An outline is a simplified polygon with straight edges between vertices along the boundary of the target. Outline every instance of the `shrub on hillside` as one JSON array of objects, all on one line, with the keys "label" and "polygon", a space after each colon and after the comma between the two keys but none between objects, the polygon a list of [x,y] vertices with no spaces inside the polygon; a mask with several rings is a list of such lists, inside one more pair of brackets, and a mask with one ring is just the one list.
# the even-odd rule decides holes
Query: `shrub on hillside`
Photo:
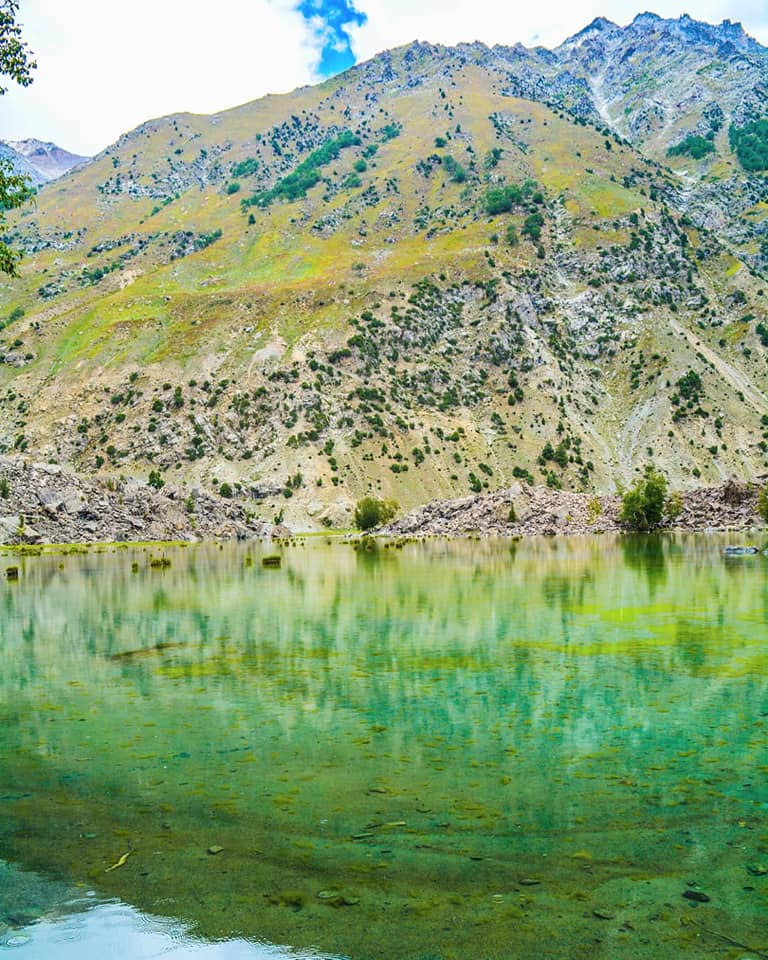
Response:
[{"label": "shrub on hillside", "polygon": [[159,471],[150,471],[148,479],[148,485],[157,490],[159,490],[166,484]]},{"label": "shrub on hillside", "polygon": [[683,505],[682,495],[678,492],[675,492],[670,495],[665,504],[665,516],[668,521],[673,522],[679,518],[682,513]]},{"label": "shrub on hillside", "polygon": [[768,119],[764,118],[739,128],[732,125],[729,132],[730,146],[734,149],[743,168],[748,171],[754,172],[768,169]]},{"label": "shrub on hillside", "polygon": [[668,156],[673,157],[689,155],[694,159],[701,159],[707,155],[715,152],[714,144],[708,139],[700,136],[692,135],[688,135],[685,139],[668,150]]},{"label": "shrub on hillside", "polygon": [[540,240],[544,219],[541,213],[537,211],[525,217],[524,225],[521,232],[523,236],[529,237],[531,241],[535,243]]},{"label": "shrub on hillside", "polygon": [[465,169],[455,158],[450,155],[446,155],[442,160],[442,165],[448,172],[450,180],[457,183],[461,183],[466,180],[467,174]]}]

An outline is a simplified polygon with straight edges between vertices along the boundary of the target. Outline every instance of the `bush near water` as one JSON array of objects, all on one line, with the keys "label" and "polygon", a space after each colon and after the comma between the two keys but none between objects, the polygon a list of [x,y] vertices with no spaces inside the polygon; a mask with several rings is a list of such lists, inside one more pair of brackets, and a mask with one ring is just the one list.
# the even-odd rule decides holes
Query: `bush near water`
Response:
[{"label": "bush near water", "polygon": [[365,497],[358,502],[355,509],[354,522],[356,528],[362,531],[367,531],[388,522],[393,519],[397,511],[397,502],[390,500],[381,500],[369,497]]},{"label": "bush near water", "polygon": [[667,478],[652,466],[647,465],[642,477],[637,480],[630,489],[623,494],[620,521],[632,530],[648,531],[659,527],[664,519],[667,488]]}]

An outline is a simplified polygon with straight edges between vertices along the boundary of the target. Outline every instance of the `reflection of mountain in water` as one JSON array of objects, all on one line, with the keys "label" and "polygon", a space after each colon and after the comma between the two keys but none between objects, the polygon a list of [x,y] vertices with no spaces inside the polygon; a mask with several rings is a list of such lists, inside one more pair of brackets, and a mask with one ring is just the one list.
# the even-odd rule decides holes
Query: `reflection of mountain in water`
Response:
[{"label": "reflection of mountain in water", "polygon": [[[2,641],[4,698],[34,739],[51,730],[45,719],[27,712],[44,697],[63,704],[78,700],[73,690],[109,690],[109,715],[101,718],[102,730],[121,729],[141,703],[166,730],[202,697],[210,708],[207,724],[225,729],[241,711],[265,713],[286,738],[337,733],[350,722],[388,724],[406,739],[425,736],[435,729],[469,740],[507,720],[496,753],[547,736],[547,762],[562,763],[604,746],[617,732],[623,743],[647,749],[649,736],[663,744],[690,723],[690,702],[720,706],[725,717],[731,690],[729,676],[764,655],[754,631],[755,611],[762,611],[762,580],[745,564],[741,578],[728,573],[690,538],[684,550],[659,540],[614,541],[545,541],[522,548],[442,543],[386,552],[388,562],[361,560],[345,545],[289,551],[279,573],[245,562],[246,551],[179,550],[169,570],[131,573],[129,557],[69,557],[63,565],[44,559],[29,561],[20,585],[4,594],[6,631]],[[649,721],[672,677],[675,689],[664,705],[667,721],[649,731]]]},{"label": "reflection of mountain in water", "polygon": [[[767,705],[764,569],[753,562],[725,570],[718,541],[692,537],[648,544],[602,538],[525,543],[426,543],[361,559],[348,544],[287,548],[281,570],[264,570],[252,546],[167,550],[172,566],[156,571],[143,550],[24,560],[20,582],[1,586],[0,747],[5,773],[0,836],[25,864],[92,876],[124,898],[152,909],[173,891],[180,912],[227,934],[234,920],[199,918],[197,905],[215,895],[231,907],[233,886],[259,884],[277,910],[257,918],[268,939],[283,942],[290,929],[277,885],[329,889],[352,882],[368,890],[362,930],[419,884],[492,892],[519,872],[554,863],[568,896],[587,880],[563,852],[598,846],[604,861],[655,876],[661,859],[693,874],[700,862],[727,863],[720,825],[751,816],[759,796],[746,788],[765,732],[756,721]],[[214,842],[228,853],[214,875],[204,850]],[[104,869],[129,847],[141,852],[108,876]],[[386,903],[371,894],[376,877],[386,878]],[[608,878],[614,868],[592,866],[589,883]],[[310,942],[348,944],[337,932]]]}]

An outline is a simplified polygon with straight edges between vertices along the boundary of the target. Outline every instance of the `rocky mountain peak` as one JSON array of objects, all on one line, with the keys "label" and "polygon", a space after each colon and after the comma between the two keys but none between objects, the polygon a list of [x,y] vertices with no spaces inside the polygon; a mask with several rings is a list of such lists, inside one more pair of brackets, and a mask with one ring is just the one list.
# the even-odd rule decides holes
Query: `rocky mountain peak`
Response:
[{"label": "rocky mountain peak", "polygon": [[604,17],[600,16],[594,19],[585,29],[581,31],[582,33],[599,30],[599,31],[612,30],[617,28],[618,25]]},{"label": "rocky mountain peak", "polygon": [[36,186],[58,178],[76,166],[88,162],[90,158],[72,153],[61,148],[53,142],[40,140],[36,138],[28,138],[23,140],[13,141],[0,141],[5,148],[4,153],[11,161],[19,172],[29,175]]},{"label": "rocky mountain peak", "polygon": [[26,157],[37,155],[45,155],[59,148],[53,142],[45,142],[35,138],[29,138],[24,140],[14,141],[6,141],[7,145]]},{"label": "rocky mountain peak", "polygon": [[652,12],[646,11],[636,15],[632,22],[631,26],[635,26],[639,27],[646,26],[654,26],[659,23],[663,22],[663,18]]},{"label": "rocky mountain peak", "polygon": [[746,33],[741,23],[725,19],[720,25],[710,24],[695,19],[686,13],[675,19],[665,19],[654,13],[646,12],[637,15],[624,32],[631,38],[639,34],[657,36],[661,34],[684,42],[710,47],[721,47],[725,44],[733,47],[736,51],[754,54],[765,52],[763,47]]},{"label": "rocky mountain peak", "polygon": [[597,41],[601,42],[607,37],[622,31],[618,25],[604,17],[597,17],[583,29],[569,38],[554,51],[558,54],[567,54],[577,50],[586,43]]}]

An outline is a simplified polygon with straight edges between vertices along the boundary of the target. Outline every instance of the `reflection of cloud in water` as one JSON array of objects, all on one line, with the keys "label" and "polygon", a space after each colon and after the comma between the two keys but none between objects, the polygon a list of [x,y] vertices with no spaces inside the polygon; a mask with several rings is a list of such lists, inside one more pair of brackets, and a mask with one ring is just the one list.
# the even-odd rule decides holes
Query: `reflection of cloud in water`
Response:
[{"label": "reflection of cloud in water", "polygon": [[[0,950],[14,948],[14,954],[21,960],[116,960],[228,960],[331,960],[330,955],[311,951],[296,952],[288,948],[238,939],[211,943],[192,938],[186,925],[173,920],[150,917],[120,902],[109,902],[53,920],[42,920],[22,930],[10,931],[0,939]],[[70,904],[70,909],[78,910],[85,902],[81,901]]]}]

